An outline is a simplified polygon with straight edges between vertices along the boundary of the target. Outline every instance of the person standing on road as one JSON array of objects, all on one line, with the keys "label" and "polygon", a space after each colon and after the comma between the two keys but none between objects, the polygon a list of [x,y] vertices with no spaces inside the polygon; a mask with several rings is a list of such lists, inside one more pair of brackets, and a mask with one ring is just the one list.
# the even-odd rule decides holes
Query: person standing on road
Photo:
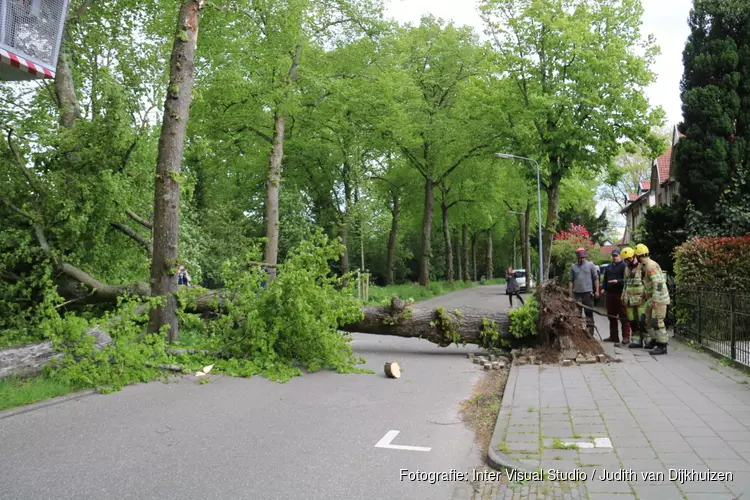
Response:
[{"label": "person standing on road", "polygon": [[[645,328],[642,322],[642,318],[645,318],[645,295],[642,277],[642,270],[640,264],[635,256],[634,249],[627,247],[621,251],[621,257],[627,266],[624,277],[624,288],[621,299],[623,305],[626,309],[629,322],[629,329],[631,333],[630,339],[629,348],[642,348],[645,332]],[[623,344],[627,343],[624,338]]]},{"label": "person standing on road", "polygon": [[[584,248],[578,248],[576,251],[577,262],[571,266],[569,292],[577,301],[589,309],[584,309],[589,337],[593,339],[595,326],[593,317],[594,297],[599,295],[599,283],[597,267],[591,262],[587,260],[588,254]],[[579,307],[579,314],[583,308]]]},{"label": "person standing on road", "polygon": [[626,310],[622,301],[622,294],[624,287],[624,279],[626,264],[621,259],[620,250],[616,248],[611,252],[612,262],[604,271],[603,288],[599,293],[606,292],[606,307],[610,325],[610,336],[603,341],[608,342],[619,343],[618,326],[618,317],[622,326],[623,344],[629,344],[631,332]]},{"label": "person standing on road", "polygon": [[516,296],[523,306],[524,305],[524,301],[520,293],[520,287],[518,283],[516,273],[510,266],[506,271],[506,293],[509,297],[510,305],[511,309],[513,306],[513,297]]},{"label": "person standing on road", "polygon": [[649,354],[654,355],[660,355],[667,354],[668,335],[664,321],[666,316],[667,306],[671,303],[665,277],[658,263],[650,259],[649,249],[643,244],[637,244],[634,251],[641,265],[645,294],[645,327],[647,332],[648,342],[644,342],[644,349],[653,349]]}]

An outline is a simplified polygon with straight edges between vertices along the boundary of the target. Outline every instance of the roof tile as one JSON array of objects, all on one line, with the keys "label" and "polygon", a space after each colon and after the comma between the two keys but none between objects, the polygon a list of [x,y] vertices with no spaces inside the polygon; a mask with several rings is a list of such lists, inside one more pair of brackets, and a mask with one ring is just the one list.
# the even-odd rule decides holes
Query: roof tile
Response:
[{"label": "roof tile", "polygon": [[672,148],[669,148],[666,153],[658,157],[656,161],[657,161],[658,180],[660,184],[666,182],[670,177],[670,169],[672,152]]}]

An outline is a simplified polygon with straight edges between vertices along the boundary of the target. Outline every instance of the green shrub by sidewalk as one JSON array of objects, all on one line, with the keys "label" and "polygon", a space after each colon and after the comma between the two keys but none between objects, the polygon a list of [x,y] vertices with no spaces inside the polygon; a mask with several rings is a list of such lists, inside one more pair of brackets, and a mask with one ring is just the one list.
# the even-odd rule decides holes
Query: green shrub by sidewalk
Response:
[{"label": "green shrub by sidewalk", "polygon": [[702,289],[709,288],[728,288],[733,287],[740,291],[750,291],[750,234],[742,237],[714,237],[694,238],[675,248],[675,278],[681,287]]},{"label": "green shrub by sidewalk", "polygon": [[522,306],[509,312],[510,323],[509,326],[509,331],[514,338],[519,339],[536,339],[539,322],[539,310],[537,302],[534,296],[530,296]]},{"label": "green shrub by sidewalk", "polygon": [[0,411],[12,408],[26,405],[42,401],[73,392],[85,389],[86,387],[73,385],[41,375],[39,376],[25,378],[15,377],[8,377],[0,378]]}]

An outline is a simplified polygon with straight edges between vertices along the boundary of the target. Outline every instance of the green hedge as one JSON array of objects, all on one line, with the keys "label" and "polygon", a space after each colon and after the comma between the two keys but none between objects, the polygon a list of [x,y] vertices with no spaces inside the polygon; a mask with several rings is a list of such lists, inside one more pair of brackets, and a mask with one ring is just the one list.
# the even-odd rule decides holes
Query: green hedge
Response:
[{"label": "green hedge", "polygon": [[694,238],[675,248],[675,277],[679,286],[703,288],[719,287],[724,288],[734,287],[738,290],[750,291],[750,234],[740,237],[714,237]]}]

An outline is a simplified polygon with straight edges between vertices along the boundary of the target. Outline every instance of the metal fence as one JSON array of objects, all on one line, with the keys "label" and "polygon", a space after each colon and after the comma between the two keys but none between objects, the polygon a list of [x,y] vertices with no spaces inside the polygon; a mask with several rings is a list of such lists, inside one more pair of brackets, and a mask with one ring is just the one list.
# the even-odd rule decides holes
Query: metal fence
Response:
[{"label": "metal fence", "polygon": [[672,302],[668,316],[675,335],[691,340],[705,348],[747,366],[750,366],[750,294],[738,292],[734,289],[692,288],[678,287],[673,280],[669,280]]}]

